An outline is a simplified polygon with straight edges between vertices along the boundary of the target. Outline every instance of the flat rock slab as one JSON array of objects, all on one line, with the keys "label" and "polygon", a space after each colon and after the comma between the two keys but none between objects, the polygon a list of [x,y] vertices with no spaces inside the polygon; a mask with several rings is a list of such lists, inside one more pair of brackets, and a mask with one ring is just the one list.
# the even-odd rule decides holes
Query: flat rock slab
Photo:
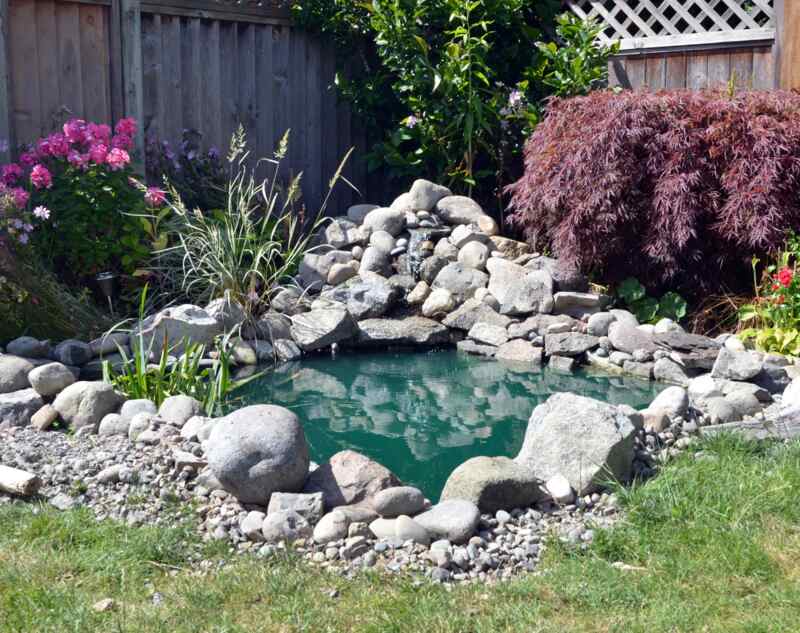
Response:
[{"label": "flat rock slab", "polygon": [[599,338],[591,335],[574,332],[565,332],[561,333],[551,333],[545,335],[545,351],[548,356],[558,355],[561,356],[573,357],[578,356],[596,347],[599,343]]},{"label": "flat rock slab", "polygon": [[357,333],[355,342],[360,345],[427,345],[431,346],[449,342],[450,336],[448,328],[434,320],[423,317],[408,317],[404,319],[368,319],[361,321],[357,324]]},{"label": "flat rock slab", "polygon": [[737,433],[748,439],[757,440],[775,439],[788,440],[800,437],[800,409],[793,409],[794,415],[775,420],[752,420],[733,422],[703,427],[699,430],[703,436],[713,436],[722,433]]},{"label": "flat rock slab", "polygon": [[477,506],[470,501],[458,499],[450,499],[441,502],[430,509],[414,518],[417,523],[426,529],[429,534],[436,539],[446,539],[453,543],[458,544],[466,542],[474,534],[480,519],[480,512]]}]

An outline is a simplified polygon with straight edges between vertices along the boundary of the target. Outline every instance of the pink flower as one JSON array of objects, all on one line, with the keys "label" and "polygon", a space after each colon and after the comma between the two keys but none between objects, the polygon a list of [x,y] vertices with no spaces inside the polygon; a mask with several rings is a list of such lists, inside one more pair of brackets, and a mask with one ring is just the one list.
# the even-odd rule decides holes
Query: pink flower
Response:
[{"label": "pink flower", "polygon": [[0,180],[7,185],[13,185],[23,174],[23,170],[21,166],[15,163],[9,163],[11,164],[4,165],[0,171]]},{"label": "pink flower", "polygon": [[116,171],[121,169],[131,161],[129,155],[125,150],[118,148],[112,148],[107,155],[106,160],[112,170]]},{"label": "pink flower", "polygon": [[34,216],[41,220],[48,220],[51,214],[50,210],[46,207],[41,205],[36,207],[33,211]]},{"label": "pink flower", "polygon": [[31,167],[37,162],[38,158],[35,152],[31,151],[21,154],[19,161],[24,167]]},{"label": "pink flower", "polygon": [[47,168],[40,164],[36,164],[32,169],[30,177],[31,182],[37,189],[48,188],[52,187],[52,177]]},{"label": "pink flower", "polygon": [[74,167],[81,169],[86,169],[89,159],[89,154],[82,154],[72,149],[68,155],[67,159],[70,164]]},{"label": "pink flower", "polygon": [[131,138],[135,136],[137,129],[137,124],[136,119],[132,117],[120,119],[115,127],[115,132],[119,135],[123,135]]},{"label": "pink flower", "polygon": [[106,145],[102,143],[98,143],[91,146],[89,150],[89,155],[91,159],[95,164],[99,165],[103,164],[106,160],[108,152],[108,149]]},{"label": "pink flower", "polygon": [[144,195],[145,201],[152,207],[159,207],[163,205],[166,199],[166,193],[165,191],[155,187],[148,187]]},{"label": "pink flower", "polygon": [[53,133],[48,138],[50,145],[50,152],[53,157],[66,157],[70,149],[68,140],[63,134],[57,133]]},{"label": "pink flower", "polygon": [[84,143],[86,136],[86,122],[81,119],[71,119],[63,125],[63,132],[66,138],[70,143],[75,144]]},{"label": "pink flower", "polygon": [[107,144],[110,140],[111,136],[111,129],[109,125],[90,123],[87,126],[87,140],[91,142]]},{"label": "pink flower", "polygon": [[29,200],[30,196],[28,192],[24,189],[20,188],[12,188],[9,192],[14,200],[15,206],[21,209],[24,208],[27,204]]},{"label": "pink flower", "polygon": [[133,143],[131,137],[124,134],[116,134],[111,140],[111,147],[126,150],[130,149]]}]

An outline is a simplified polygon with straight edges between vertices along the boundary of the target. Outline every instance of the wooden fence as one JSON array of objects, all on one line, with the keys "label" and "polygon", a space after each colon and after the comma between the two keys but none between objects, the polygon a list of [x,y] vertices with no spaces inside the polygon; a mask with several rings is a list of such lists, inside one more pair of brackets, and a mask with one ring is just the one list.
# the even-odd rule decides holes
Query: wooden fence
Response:
[{"label": "wooden fence", "polygon": [[[254,156],[267,156],[285,131],[291,128],[290,152],[286,164],[293,174],[303,171],[304,195],[309,208],[315,208],[327,190],[328,180],[349,148],[354,145],[360,154],[351,161],[347,174],[355,183],[367,183],[366,171],[360,157],[366,145],[345,104],[338,100],[334,86],[335,58],[331,45],[292,26],[287,9],[269,2],[224,3],[213,0],[171,0],[161,3],[131,0],[0,0],[0,135],[12,148],[52,131],[68,112],[89,120],[110,122],[129,115],[143,123],[143,133],[137,141],[140,150],[147,136],[178,143],[184,129],[196,129],[204,135],[204,144],[226,150],[232,133],[241,122],[246,128]],[[340,183],[335,200],[335,211],[354,200],[356,196]]]},{"label": "wooden fence", "polygon": [[609,64],[609,84],[626,88],[655,90],[719,88],[730,83],[741,89],[800,88],[800,0],[567,0],[566,5],[579,16],[597,19],[605,27],[600,38],[606,42],[619,41],[620,53]]}]

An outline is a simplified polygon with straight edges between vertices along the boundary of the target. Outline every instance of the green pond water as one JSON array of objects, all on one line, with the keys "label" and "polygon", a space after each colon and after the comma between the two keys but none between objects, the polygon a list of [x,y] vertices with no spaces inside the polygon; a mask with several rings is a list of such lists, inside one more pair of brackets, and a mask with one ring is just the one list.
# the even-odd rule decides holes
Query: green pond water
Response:
[{"label": "green pond water", "polygon": [[268,403],[284,406],[299,415],[315,462],[322,462],[338,451],[349,448],[365,454],[392,470],[403,482],[419,487],[430,498],[436,501],[451,470],[468,459],[479,455],[515,457],[522,444],[527,422],[534,407],[556,392],[567,391],[617,404],[628,404],[638,408],[648,405],[662,387],[644,380],[583,371],[570,375],[546,369],[531,371],[499,362],[452,351],[343,353],[335,357],[314,357],[281,366],[243,388],[236,405]]}]

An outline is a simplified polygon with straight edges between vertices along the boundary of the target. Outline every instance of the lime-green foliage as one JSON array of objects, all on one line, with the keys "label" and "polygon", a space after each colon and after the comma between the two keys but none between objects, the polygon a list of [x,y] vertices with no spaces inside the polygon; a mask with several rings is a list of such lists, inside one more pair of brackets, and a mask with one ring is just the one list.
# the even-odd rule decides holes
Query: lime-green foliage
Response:
[{"label": "lime-green foliage", "polygon": [[[759,446],[722,437],[702,447],[707,458],[683,457],[667,466],[657,478],[620,495],[628,515],[613,531],[597,533],[595,544],[581,554],[551,543],[537,576],[530,575],[495,586],[475,585],[448,590],[430,583],[368,572],[350,579],[317,570],[289,553],[272,559],[240,558],[223,566],[215,564],[226,554],[221,543],[201,544],[182,522],[171,528],[129,528],[106,521],[98,523],[84,510],[59,513],[51,509],[17,505],[0,507],[0,626],[3,633],[122,632],[153,633],[274,631],[279,632],[370,632],[490,633],[526,631],[548,633],[780,633],[796,631],[800,615],[800,531],[800,506],[795,499],[800,483],[800,444]],[[97,614],[91,605],[107,596],[117,602],[117,610]],[[619,560],[637,569],[625,572],[610,565]],[[197,558],[213,561],[212,569],[204,573]],[[163,605],[153,604],[153,592],[163,595]]]},{"label": "lime-green foliage", "polygon": [[[216,357],[210,365],[203,365],[207,350],[206,346],[185,340],[171,347],[165,345],[155,362],[151,360],[153,339],[147,345],[140,330],[132,339],[130,355],[122,348],[118,351],[122,357],[122,366],[116,371],[107,360],[103,364],[104,381],[110,382],[130,399],[149,399],[159,405],[170,395],[187,395],[201,402],[207,416],[221,415],[221,408],[235,390],[260,377],[263,373],[255,373],[246,379],[234,380],[231,374],[231,351],[233,331],[217,338],[214,349]],[[140,296],[139,321],[144,318],[147,299],[147,285]]]},{"label": "lime-green foliage", "polygon": [[800,278],[797,274],[797,267],[800,260],[800,238],[791,232],[784,247],[772,263],[763,268],[761,282],[757,281],[760,261],[756,258],[752,259],[753,276],[756,296],[752,303],[742,306],[739,312],[740,325],[747,326],[738,334],[744,341],[752,341],[756,348],[763,351],[794,355],[800,355]]},{"label": "lime-green foliage", "polygon": [[678,321],[684,318],[687,313],[687,303],[680,295],[672,291],[665,293],[660,300],[646,295],[646,291],[643,285],[636,279],[631,277],[624,280],[617,289],[617,294],[624,304],[637,318],[642,323],[654,323],[663,317]]},{"label": "lime-green foliage", "polygon": [[351,152],[346,155],[330,182],[328,194],[316,215],[306,218],[299,208],[301,173],[293,177],[285,189],[281,187],[279,173],[288,149],[289,131],[283,136],[273,157],[258,162],[270,164],[271,177],[260,181],[256,179],[256,169],[249,157],[244,129],[240,126],[232,138],[228,161],[233,176],[226,186],[226,208],[214,210],[188,209],[174,188],[169,186],[168,207],[171,213],[158,219],[170,246],[155,253],[153,268],[165,281],[165,287],[178,289],[182,295],[195,303],[203,303],[222,296],[241,305],[251,315],[263,308],[278,285],[285,282],[296,270],[323,218],[331,190],[342,176],[342,169]]}]

